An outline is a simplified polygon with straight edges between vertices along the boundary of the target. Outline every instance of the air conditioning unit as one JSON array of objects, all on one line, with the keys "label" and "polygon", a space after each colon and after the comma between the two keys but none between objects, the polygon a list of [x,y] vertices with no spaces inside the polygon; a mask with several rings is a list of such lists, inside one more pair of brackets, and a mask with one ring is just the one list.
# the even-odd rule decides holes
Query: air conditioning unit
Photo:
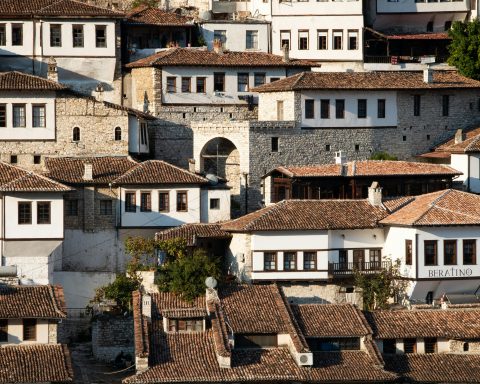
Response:
[{"label": "air conditioning unit", "polygon": [[313,355],[310,351],[310,353],[298,353],[296,357],[297,363],[300,366],[312,366],[313,364]]}]

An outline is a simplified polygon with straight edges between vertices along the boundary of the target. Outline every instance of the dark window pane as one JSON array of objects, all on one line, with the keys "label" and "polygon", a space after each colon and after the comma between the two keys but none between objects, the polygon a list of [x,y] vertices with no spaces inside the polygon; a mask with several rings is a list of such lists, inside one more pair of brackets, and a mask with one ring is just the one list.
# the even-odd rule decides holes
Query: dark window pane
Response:
[{"label": "dark window pane", "polygon": [[135,192],[129,192],[125,193],[125,212],[136,212],[136,196]]},{"label": "dark window pane", "polygon": [[38,202],[37,205],[37,224],[50,224],[51,216],[51,207],[50,202]]},{"label": "dark window pane", "polygon": [[277,347],[278,343],[277,342],[277,334],[255,334],[251,335],[241,334],[235,334],[235,348],[260,348]]},{"label": "dark window pane", "polygon": [[322,99],[320,104],[321,110],[321,116],[319,116],[323,119],[327,119],[329,118],[330,102],[328,99]]},{"label": "dark window pane", "polygon": [[270,252],[265,252],[264,255],[264,270],[268,271],[271,270],[276,270],[276,253]]},{"label": "dark window pane", "polygon": [[437,265],[437,241],[435,240],[427,240],[425,241],[424,242],[424,257],[425,265]]},{"label": "dark window pane", "polygon": [[339,119],[343,119],[344,117],[345,104],[345,100],[343,99],[336,99],[335,104],[336,102],[336,118]]},{"label": "dark window pane", "polygon": [[151,212],[151,193],[149,192],[142,192],[140,196],[141,198],[140,207],[140,211],[143,212]]},{"label": "dark window pane", "polygon": [[367,100],[365,99],[358,99],[358,118],[366,118],[367,116]]},{"label": "dark window pane", "polygon": [[453,265],[457,264],[457,252],[456,247],[457,241],[455,240],[445,240],[444,243],[444,264],[447,265]]},{"label": "dark window pane", "polygon": [[186,211],[188,210],[187,199],[187,192],[177,192],[177,211]]},{"label": "dark window pane", "polygon": [[6,105],[4,104],[0,104],[0,127],[6,127]]},{"label": "dark window pane", "polygon": [[464,240],[463,241],[463,264],[466,265],[472,265],[476,264],[476,240],[472,239]]},{"label": "dark window pane", "polygon": [[296,270],[296,253],[294,252],[284,252],[284,270],[288,271],[289,270]]},{"label": "dark window pane", "polygon": [[107,46],[107,30],[105,25],[97,25],[96,27],[95,25],[96,39],[96,47],[99,48],[106,48]]},{"label": "dark window pane", "polygon": [[19,202],[18,205],[18,224],[31,224],[32,222],[32,215],[31,202]]},{"label": "dark window pane", "polygon": [[83,47],[84,45],[84,32],[83,25],[73,25],[72,27],[73,43],[73,47]]},{"label": "dark window pane", "polygon": [[414,338],[406,338],[408,339],[403,339],[404,345],[404,353],[416,353],[417,348],[416,347],[416,339]]},{"label": "dark window pane", "polygon": [[378,104],[377,113],[377,117],[380,118],[385,118],[386,114],[386,100],[384,99],[378,99],[377,104]]},{"label": "dark window pane", "polygon": [[159,212],[169,212],[169,192],[159,192]]},{"label": "dark window pane", "polygon": [[316,267],[316,252],[304,252],[304,270],[314,270]]},{"label": "dark window pane", "polygon": [[61,25],[59,24],[51,24],[50,27],[50,46],[53,47],[61,47],[62,45],[61,29]]},{"label": "dark window pane", "polygon": [[0,342],[7,342],[8,340],[8,320],[6,319],[0,319]]},{"label": "dark window pane", "polygon": [[23,341],[35,341],[36,339],[36,326],[37,322],[36,319],[24,319],[23,322]]},{"label": "dark window pane", "polygon": [[306,99],[308,100],[305,100],[305,119],[314,119],[314,100],[310,99]]},{"label": "dark window pane", "polygon": [[217,92],[224,92],[225,90],[225,73],[214,73],[214,91]]}]

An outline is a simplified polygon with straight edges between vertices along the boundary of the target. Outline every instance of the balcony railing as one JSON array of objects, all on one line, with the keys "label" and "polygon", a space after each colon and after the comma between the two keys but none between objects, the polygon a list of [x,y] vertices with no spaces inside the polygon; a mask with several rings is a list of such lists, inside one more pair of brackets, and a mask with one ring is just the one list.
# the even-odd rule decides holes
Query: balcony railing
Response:
[{"label": "balcony railing", "polygon": [[[403,56],[364,56],[364,63],[385,64],[390,64],[395,65],[405,63],[421,63],[422,57],[418,56],[419,57]],[[443,63],[447,61],[447,56],[436,56],[435,61],[437,63]]]},{"label": "balcony railing", "polygon": [[334,275],[351,275],[356,270],[364,274],[371,274],[376,273],[382,270],[387,269],[391,266],[391,261],[379,261],[377,262],[361,262],[339,263],[329,263],[329,274]]}]

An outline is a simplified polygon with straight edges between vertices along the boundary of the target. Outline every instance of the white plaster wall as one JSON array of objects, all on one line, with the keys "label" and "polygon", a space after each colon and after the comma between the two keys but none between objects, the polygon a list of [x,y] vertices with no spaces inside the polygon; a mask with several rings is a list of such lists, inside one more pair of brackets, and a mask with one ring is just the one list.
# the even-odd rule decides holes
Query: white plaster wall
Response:
[{"label": "white plaster wall", "polygon": [[273,232],[257,232],[252,235],[252,251],[267,251],[290,250],[312,250],[327,249],[329,246],[327,231],[295,231]]},{"label": "white plaster wall", "polygon": [[[201,214],[201,223],[214,223],[216,222],[230,220],[230,189],[201,189],[201,202],[200,206]],[[220,205],[219,209],[210,209],[210,199],[220,199]]]},{"label": "white plaster wall", "polygon": [[470,191],[476,193],[480,193],[480,154],[471,154],[469,160],[470,158],[470,172],[469,179],[470,183],[469,188],[470,186]]},{"label": "white plaster wall", "polygon": [[129,114],[128,119],[128,137],[125,137],[126,133],[122,131],[122,140],[128,140],[129,152],[132,153],[149,153],[149,146],[148,127],[147,130],[146,144],[141,144],[141,135],[140,131],[141,127],[140,124],[143,123],[147,124],[147,122],[141,120],[135,116]]},{"label": "white plaster wall", "polygon": [[[5,56],[15,54],[17,55],[30,56],[32,55],[34,50],[33,39],[33,33],[34,29],[33,22],[28,20],[2,20],[2,24],[4,23],[6,26],[6,46],[0,46],[0,56]],[[11,32],[12,24],[19,24],[23,25],[23,45],[17,46],[12,46],[12,34]]]},{"label": "white plaster wall", "polygon": [[[121,188],[121,227],[140,227],[147,226],[151,227],[178,226],[185,223],[196,223],[200,222],[200,187],[184,186],[186,187],[179,186],[165,185],[164,188],[144,188],[140,189],[134,188]],[[187,191],[187,205],[188,211],[184,212],[177,212],[176,207],[176,201],[177,191]],[[170,212],[159,212],[159,191],[169,191]],[[125,212],[125,193],[136,191],[136,212]],[[140,212],[140,193],[143,192],[151,192],[151,212]]]},{"label": "white plaster wall", "polygon": [[332,1],[334,0],[318,2],[311,0],[313,1],[297,1],[299,0],[286,1],[272,0],[272,13],[273,17],[282,15],[283,16],[295,16],[293,15],[302,16],[307,14],[314,15],[328,15],[332,16],[345,15],[352,15],[354,16],[361,15],[363,11],[362,7],[363,1],[357,1],[353,0],[345,1]]},{"label": "white plaster wall", "polygon": [[48,320],[37,319],[36,332],[37,339],[33,341],[23,341],[23,323],[22,319],[8,319],[8,342],[0,342],[0,345],[17,344],[48,344]]},{"label": "white plaster wall", "polygon": [[[37,238],[44,239],[59,239],[63,238],[63,196],[59,193],[18,193],[13,196],[5,196],[5,216],[11,220],[5,220],[5,239],[20,239],[24,238],[33,239]],[[18,224],[18,203],[23,201],[32,202],[32,224]],[[37,202],[43,202],[49,200],[51,208],[50,216],[50,224],[37,224]]]},{"label": "white plaster wall", "polygon": [[[415,278],[416,264],[416,228],[400,227],[387,227],[385,230],[385,241],[383,251],[383,255],[389,258],[393,263],[398,259],[401,261],[400,272],[404,277]],[[412,240],[412,265],[405,265],[405,240]]]},{"label": "white plaster wall", "polygon": [[277,101],[283,101],[283,121],[295,121],[295,114],[297,106],[295,104],[295,92],[271,92],[267,93],[259,93],[258,118],[259,121],[277,121]]},{"label": "white plaster wall", "polygon": [[[223,48],[233,51],[246,51],[269,52],[269,23],[236,22],[227,21],[223,22],[205,22],[201,24],[201,32],[209,50],[213,50],[214,30],[226,30],[226,42]],[[251,31],[249,30],[257,31],[258,41],[258,49],[246,49],[246,31]]]},{"label": "white plaster wall", "polygon": [[415,2],[415,0],[402,0],[395,2],[390,2],[387,0],[377,0],[377,13],[422,13],[461,12],[467,12],[470,8],[470,3],[468,0],[443,2],[438,1],[428,2]]},{"label": "white plaster wall", "polygon": [[6,266],[11,266],[15,265],[17,268],[17,276],[21,278],[32,279],[35,284],[51,284],[53,277],[53,269],[54,265],[53,261],[53,257],[45,256],[38,256],[34,257],[30,256],[24,257],[4,257],[4,262]]},{"label": "white plaster wall", "polygon": [[[302,105],[302,126],[307,127],[356,127],[397,126],[398,122],[397,113],[397,101],[396,92],[380,91],[373,92],[357,91],[303,91],[301,95]],[[345,99],[344,119],[337,119],[335,113],[335,99]],[[305,99],[314,99],[314,119],[305,119]],[[329,99],[329,119],[324,119],[320,118],[320,104],[322,99]],[[358,118],[358,99],[367,99],[367,118]],[[378,118],[378,99],[386,99],[385,114],[385,118]]]},{"label": "white plaster wall", "polygon": [[226,268],[229,273],[238,277],[242,281],[250,281],[251,277],[252,262],[251,245],[251,239],[249,234],[237,233],[232,233],[232,238],[227,253]]},{"label": "white plaster wall", "polygon": [[[380,13],[380,11],[373,9],[372,13],[376,16],[373,21],[373,28],[377,30],[385,31],[389,30],[402,33],[422,33],[426,32],[427,22],[433,22],[433,32],[444,32],[445,22],[450,21],[464,21],[468,13],[466,10],[462,12],[436,12],[435,8],[454,6],[462,7],[465,3],[461,2],[431,2],[421,3],[425,7],[431,7],[431,11],[427,12],[399,13]],[[387,6],[394,7],[400,2],[392,2]],[[381,0],[384,4],[388,4],[388,0]],[[415,0],[405,0],[409,3],[413,3]]]},{"label": "white plaster wall", "polygon": [[[474,177],[473,172],[470,176],[468,173],[468,157],[470,157],[466,154],[451,154],[450,166],[459,171],[463,173],[463,175],[458,176],[455,180],[459,181],[463,181],[465,186],[466,186],[466,182],[469,177]],[[477,180],[479,175],[477,173]]]}]

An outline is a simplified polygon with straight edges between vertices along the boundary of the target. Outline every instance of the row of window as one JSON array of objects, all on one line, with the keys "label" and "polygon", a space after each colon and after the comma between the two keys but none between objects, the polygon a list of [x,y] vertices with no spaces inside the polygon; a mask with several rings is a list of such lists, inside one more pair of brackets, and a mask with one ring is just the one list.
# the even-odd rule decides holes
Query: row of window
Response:
[{"label": "row of window", "polygon": [[[188,212],[188,191],[177,191],[176,196],[176,212]],[[158,195],[158,212],[170,212],[170,191],[161,191]],[[137,212],[136,192],[125,192],[125,212]],[[140,212],[152,212],[151,196],[151,192],[140,192]]]},{"label": "row of window", "polygon": [[[51,202],[41,201],[36,202],[37,206],[37,211],[36,224],[51,224]],[[32,224],[32,202],[18,202],[18,224]]]},{"label": "row of window", "polygon": [[[69,199],[65,201],[65,216],[78,216],[79,212],[79,203],[77,199]],[[99,200],[99,211],[100,215],[107,215],[105,216],[113,215],[113,201],[108,199],[104,200]]]},{"label": "row of window", "polygon": [[[259,46],[258,41],[258,30],[249,30],[245,31],[245,49],[250,50],[257,50]],[[223,46],[226,47],[227,39],[227,31],[225,30],[214,30],[214,41],[217,40],[221,41]]]},{"label": "row of window", "polygon": [[[297,252],[291,251],[284,251],[283,254],[283,271],[297,271]],[[316,270],[317,262],[317,251],[304,251],[303,254],[303,270]],[[264,252],[264,271],[274,271],[278,270],[278,261],[277,252]]]},{"label": "row of window", "polygon": [[[418,95],[413,95],[413,115],[416,116],[420,116],[421,112],[421,95],[416,94]],[[450,95],[442,95],[442,116],[449,116],[450,106]],[[479,111],[480,109],[480,102],[479,104]]]},{"label": "row of window", "polygon": [[[21,128],[26,127],[27,119],[26,120],[27,114],[27,104],[12,104],[12,118],[11,125],[15,128]],[[46,104],[31,104],[32,127],[37,128],[44,128],[46,125]],[[7,104],[0,104],[0,127],[3,128],[7,127],[7,125],[9,118],[7,111]]]},{"label": "row of window", "polygon": [[[78,127],[74,127],[72,131],[72,140],[73,142],[77,142],[81,141],[81,129]],[[114,140],[117,141],[121,141],[122,139],[122,132],[121,127],[115,127],[114,132]],[[142,142],[142,144],[144,144],[143,140],[141,140]]]},{"label": "row of window", "polygon": [[320,351],[325,352],[337,351],[348,350],[360,350],[360,338],[356,337],[334,338],[315,338],[306,338],[306,341],[311,351],[314,352]]},{"label": "row of window", "polygon": [[[407,354],[417,353],[417,338],[404,338],[403,341],[403,352]],[[396,354],[397,350],[396,343],[397,345],[396,339],[383,339],[383,354]],[[426,354],[437,353],[437,338],[424,338],[424,350]]]},{"label": "row of window", "polygon": [[[50,24],[50,47],[62,47],[62,27],[67,27],[60,24]],[[10,33],[12,46],[23,46],[24,42],[23,24],[11,24]],[[72,46],[75,48],[84,48],[84,26],[80,24],[78,25],[72,25]],[[95,43],[97,48],[107,48],[107,25],[95,25]],[[4,24],[0,24],[0,46],[7,46],[7,25],[3,23]]]},{"label": "row of window", "polygon": [[168,318],[167,321],[167,328],[169,332],[199,332],[203,331],[203,324],[204,320],[201,318],[182,319]]},{"label": "row of window", "polygon": [[[316,113],[315,100],[311,99],[306,99],[304,103],[304,107],[305,119],[315,119]],[[330,119],[330,99],[320,99],[320,113],[319,115],[321,119]],[[335,99],[335,119],[341,119],[345,118],[345,99]],[[357,118],[367,118],[367,99],[357,99]],[[377,118],[386,118],[386,99],[377,99]]]},{"label": "row of window", "polygon": [[[438,265],[438,240],[424,240],[424,266],[433,266]],[[476,239],[464,239],[462,242],[462,249],[463,265],[476,265],[477,261],[476,254]],[[443,259],[444,265],[458,265],[457,256],[457,245],[459,240],[443,240]],[[412,265],[413,252],[412,251],[412,240],[405,240],[405,255],[406,253],[405,261],[406,265]]]},{"label": "row of window", "polygon": [[[335,30],[331,31],[331,41],[329,37],[329,30],[317,30],[316,35],[316,50],[326,50],[330,49],[335,50],[341,50],[345,49],[344,34],[344,30]],[[310,50],[310,30],[298,30],[297,34],[298,38],[297,45],[297,50]],[[346,45],[346,49],[351,50],[355,50],[359,49],[359,30],[348,30],[346,33],[347,40]],[[291,30],[280,30],[280,48],[286,46],[289,50],[293,49],[291,35]]]},{"label": "row of window", "polygon": [[[35,341],[37,337],[36,327],[37,323],[37,319],[23,319],[23,336],[22,341]],[[0,319],[0,342],[8,342],[8,319]]]}]

